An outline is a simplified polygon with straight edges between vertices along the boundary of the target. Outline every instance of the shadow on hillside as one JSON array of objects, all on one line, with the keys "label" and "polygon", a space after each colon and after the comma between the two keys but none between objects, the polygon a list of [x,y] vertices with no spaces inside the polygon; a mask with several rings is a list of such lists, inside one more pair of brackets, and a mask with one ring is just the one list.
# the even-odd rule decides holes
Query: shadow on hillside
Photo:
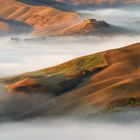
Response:
[{"label": "shadow on hillside", "polygon": [[33,30],[32,26],[26,24],[13,19],[5,19],[1,17],[0,18],[0,22],[3,22],[7,24],[10,28],[9,34],[10,33],[15,34],[19,33],[17,34],[22,33],[31,33]]}]

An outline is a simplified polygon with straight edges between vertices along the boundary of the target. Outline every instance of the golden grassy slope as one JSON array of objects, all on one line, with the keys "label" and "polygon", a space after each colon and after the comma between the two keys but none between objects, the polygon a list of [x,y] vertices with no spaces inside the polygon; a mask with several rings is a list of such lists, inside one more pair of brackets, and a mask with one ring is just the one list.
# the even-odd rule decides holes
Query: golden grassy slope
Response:
[{"label": "golden grassy slope", "polygon": [[[134,106],[138,106],[140,102],[140,56],[140,43],[122,48],[116,49],[103,52],[83,57],[78,58],[60,65],[46,69],[25,74],[14,77],[1,80],[1,83],[6,85],[5,88],[7,92],[18,93],[39,93],[37,92],[48,94],[55,95],[54,100],[55,98],[56,104],[51,104],[51,109],[48,112],[48,114],[64,114],[68,113],[77,114],[83,112],[90,112],[96,108],[100,108],[104,110],[116,107]],[[50,104],[46,104],[46,108],[50,106]]]},{"label": "golden grassy slope", "polygon": [[25,23],[34,27],[34,33],[43,34],[53,34],[53,31],[57,33],[66,28],[80,21],[81,19],[81,18],[77,13],[73,12],[66,12],[55,9],[50,7],[42,6],[32,6],[21,3],[14,0],[9,0],[3,1],[5,0],[0,0],[0,16],[6,19],[12,19]]},{"label": "golden grassy slope", "polygon": [[[34,30],[33,30],[32,34],[39,35],[61,35],[79,33],[85,33],[85,31],[84,29],[86,25],[88,26],[90,25],[91,26],[88,32],[92,32],[90,31],[95,28],[94,23],[87,23],[83,22],[83,19],[78,13],[70,11],[69,12],[63,11],[46,6],[38,6],[28,5],[21,2],[19,2],[15,0],[0,0],[0,17],[4,18],[7,20],[11,19],[25,24],[29,26],[33,27]],[[1,29],[6,29],[7,31],[7,24],[2,23],[1,25]],[[9,25],[8,28],[10,28]]]}]

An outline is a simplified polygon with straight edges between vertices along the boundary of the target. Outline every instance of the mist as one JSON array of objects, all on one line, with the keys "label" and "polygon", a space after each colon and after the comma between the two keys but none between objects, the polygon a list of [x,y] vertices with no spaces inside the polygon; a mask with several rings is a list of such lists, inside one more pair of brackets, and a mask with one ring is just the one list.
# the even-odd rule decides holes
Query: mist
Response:
[{"label": "mist", "polygon": [[[34,140],[44,140],[48,139],[53,140],[66,140],[64,139],[71,140],[75,140],[79,139],[84,140],[103,140],[101,139],[108,140],[123,140],[125,139],[130,140],[134,139],[139,140],[140,135],[139,130],[140,132],[140,121],[139,117],[140,115],[139,108],[131,109],[127,111],[113,113],[111,114],[107,114],[90,117],[84,117],[86,118],[80,117],[70,116],[48,117],[44,115],[47,113],[46,104],[49,101],[52,105],[51,99],[54,99],[51,97],[40,96],[34,95],[16,95],[0,94],[0,139],[5,140],[19,140],[17,139],[23,140],[27,139]],[[25,118],[17,119],[17,117],[25,114],[30,111],[35,110],[43,114],[35,117],[31,117],[31,113],[29,118]],[[10,116],[4,116],[5,114]],[[16,118],[13,121],[14,116]]]},{"label": "mist", "polygon": [[68,121],[63,119],[63,120],[44,121],[45,120],[36,121],[22,122],[6,124],[1,125],[0,128],[1,133],[0,134],[0,139],[5,140],[19,140],[17,139],[23,140],[27,139],[27,140],[31,139],[36,140],[47,140],[45,139],[54,140],[59,140],[57,139],[66,140],[78,140],[76,139],[85,140],[112,140],[122,140],[126,139],[129,140],[136,139],[134,140],[139,140],[140,135],[139,132],[140,130],[139,123],[131,124],[132,125],[126,124],[105,123],[95,122],[88,122],[84,121],[80,122],[81,121],[70,120]]},{"label": "mist", "polygon": [[[117,48],[123,47],[135,43],[140,42],[140,11],[139,7],[132,6],[132,7],[103,8],[95,9],[77,10],[85,18],[96,18],[99,20],[104,20],[108,23],[114,26],[119,27],[123,29],[129,30],[129,32],[124,34],[114,34],[98,35],[94,35],[67,37],[46,37],[45,39],[41,39],[37,41],[34,39],[29,41],[25,40],[33,37],[29,35],[12,35],[0,37],[0,77],[9,76],[13,75],[45,68],[59,64],[77,57],[107,50]],[[1,123],[0,128],[0,140],[22,140],[27,139],[40,140],[44,140],[48,139],[53,140],[78,140],[76,139],[85,140],[125,140],[125,139],[130,140],[139,140],[140,136],[140,123],[139,118],[140,114],[138,109],[134,111],[121,114],[114,114],[109,120],[107,116],[101,119],[80,120],[68,118],[47,120],[46,118],[24,120],[24,121]],[[36,96],[29,98],[23,96],[11,97],[11,95],[4,95],[0,85],[0,114],[1,116],[6,112],[12,113],[13,110],[15,115],[19,113],[32,110],[48,100],[53,97],[40,97]],[[22,41],[14,42],[9,39],[14,37],[18,37],[24,40]],[[44,113],[46,105],[45,103],[41,111]],[[18,104],[21,104],[19,109]]]},{"label": "mist", "polygon": [[[90,117],[80,118],[79,116],[78,118],[73,116],[49,117],[42,115],[34,117],[25,118],[23,119],[13,120],[7,117],[2,117],[6,114],[13,116],[11,117],[16,117],[27,112],[31,111],[40,107],[37,111],[40,111],[41,108],[43,113],[47,112],[46,106],[45,102],[51,102],[52,97],[39,96],[33,95],[30,96],[17,94],[17,95],[0,94],[0,124],[1,122],[0,129],[0,139],[5,140],[19,140],[17,139],[23,140],[27,139],[40,140],[44,140],[48,139],[53,140],[66,140],[64,139],[71,140],[71,139],[75,140],[79,139],[84,140],[103,140],[101,139],[108,140],[123,140],[125,139],[130,140],[134,139],[139,140],[140,134],[139,135],[140,127],[140,121],[139,117],[140,115],[139,108],[134,108],[127,111],[113,113],[111,114],[107,114]],[[43,106],[39,106],[42,104]],[[20,103],[20,108],[19,106]]]},{"label": "mist", "polygon": [[32,71],[48,67],[59,64],[77,57],[86,55],[110,49],[122,47],[131,44],[135,43],[139,41],[140,36],[119,36],[107,37],[103,37],[101,38],[97,36],[82,37],[78,37],[76,40],[73,38],[66,38],[66,41],[62,41],[65,39],[63,38],[58,39],[53,38],[49,39],[49,41],[46,39],[44,43],[40,42],[40,43],[35,42],[37,43],[30,42],[30,43],[26,42],[20,43],[11,43],[7,42],[8,38],[5,42],[1,41],[0,48],[0,76],[5,76],[22,73],[25,72]]},{"label": "mist", "polygon": [[7,76],[36,70],[56,65],[72,59],[77,57],[94,53],[111,49],[116,48],[124,47],[124,46],[139,42],[140,34],[140,30],[139,26],[140,20],[140,16],[139,14],[140,10],[137,6],[136,8],[132,6],[132,7],[107,8],[103,9],[94,9],[77,11],[85,18],[96,18],[99,20],[104,20],[108,23],[115,26],[122,28],[128,29],[130,33],[122,34],[113,35],[115,34],[104,35],[100,36],[101,35],[95,35],[67,37],[48,37],[45,39],[36,41],[34,40],[31,41],[13,42],[9,39],[13,37],[18,37],[22,39],[27,39],[32,37],[28,35],[16,36],[1,37],[0,40],[0,76]]},{"label": "mist", "polygon": [[101,20],[105,20],[107,22],[112,25],[114,25],[128,29],[132,31],[136,31],[140,32],[139,24],[140,22],[140,16],[139,14],[140,10],[138,5],[136,6],[137,5],[133,5],[131,6],[125,6],[127,7],[122,6],[114,8],[113,6],[113,8],[109,7],[111,8],[106,8],[92,9],[80,10],[76,12],[78,12],[86,18],[93,18]]}]

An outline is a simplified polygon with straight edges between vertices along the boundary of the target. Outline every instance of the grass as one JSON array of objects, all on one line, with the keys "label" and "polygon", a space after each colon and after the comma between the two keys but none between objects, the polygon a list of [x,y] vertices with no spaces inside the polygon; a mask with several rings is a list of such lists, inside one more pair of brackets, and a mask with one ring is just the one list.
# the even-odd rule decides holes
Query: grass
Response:
[{"label": "grass", "polygon": [[44,69],[37,71],[29,73],[28,72],[29,76],[31,74],[35,75],[42,74],[48,74],[46,75],[50,76],[58,74],[62,74],[66,75],[69,74],[76,73],[82,70],[89,70],[95,67],[95,68],[98,67],[103,66],[105,63],[105,61],[103,56],[100,52],[99,54],[91,55],[86,56],[75,59],[71,61],[69,61],[60,65],[46,69]]},{"label": "grass", "polygon": [[[82,79],[88,76],[90,75],[88,74],[94,74],[95,71],[96,73],[96,69],[104,68],[107,65],[106,60],[103,55],[102,53],[97,53],[99,54],[90,55],[82,57],[77,58],[62,64],[52,67],[44,69],[37,71],[27,73],[13,77],[11,77],[5,78],[0,80],[0,83],[5,83],[3,84],[10,85],[15,84],[20,81],[24,80],[26,78],[30,78],[36,80],[38,85],[39,85],[40,91],[42,88],[44,92],[54,92],[57,94],[56,92],[59,91],[59,93],[68,91],[77,86],[82,82]],[[18,85],[13,87],[15,87],[18,89],[29,89],[34,91],[33,87],[37,87],[36,86],[30,87],[30,85],[26,84],[26,87],[21,84],[22,85],[16,84]],[[39,92],[39,88],[34,90],[38,90]],[[94,71],[93,72],[93,73],[90,72]]]}]

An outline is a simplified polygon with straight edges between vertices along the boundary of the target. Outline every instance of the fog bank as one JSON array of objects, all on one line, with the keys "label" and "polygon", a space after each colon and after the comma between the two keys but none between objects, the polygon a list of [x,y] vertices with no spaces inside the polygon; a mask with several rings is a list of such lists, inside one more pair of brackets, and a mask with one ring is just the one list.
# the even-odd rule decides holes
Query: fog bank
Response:
[{"label": "fog bank", "polygon": [[140,35],[134,36],[123,36],[119,35],[121,36],[103,37],[101,38],[97,36],[77,37],[75,41],[75,38],[59,38],[61,39],[57,40],[54,38],[47,40],[44,43],[40,42],[33,43],[35,42],[10,43],[8,42],[6,37],[4,42],[1,38],[0,41],[1,41],[0,46],[0,76],[5,76],[36,70],[48,67],[59,64],[77,57],[94,53],[111,49],[116,48],[122,47],[127,45],[139,42]]},{"label": "fog bank", "polygon": [[0,131],[1,131],[0,135],[0,139],[3,140],[30,140],[76,140],[80,139],[81,140],[114,140],[139,140],[140,134],[140,127],[139,123],[135,124],[128,125],[122,124],[109,123],[91,122],[70,121],[69,122],[60,120],[55,121],[55,120],[51,122],[43,121],[22,122],[16,123],[4,124],[0,126]]},{"label": "fog bank", "polygon": [[[10,42],[10,38],[14,36],[0,37],[0,76],[6,76],[36,70],[48,67],[62,63],[69,60],[77,57],[94,53],[120,47],[139,42],[140,36],[140,29],[139,25],[140,21],[140,8],[133,6],[131,7],[108,8],[102,9],[93,9],[78,11],[83,16],[86,18],[95,18],[99,19],[104,20],[110,24],[117,26],[121,28],[125,28],[130,30],[130,33],[126,34],[118,35],[112,35],[114,34],[100,36],[100,35],[79,36],[69,37],[48,37],[44,40],[28,42],[29,41],[21,42]],[[17,36],[23,38],[29,38],[27,34],[24,36]]]},{"label": "fog bank", "polygon": [[[114,35],[112,34],[103,36],[97,35],[82,36],[70,37],[48,37],[44,40],[36,41],[11,42],[10,38],[14,36],[0,37],[0,77],[12,75],[35,70],[48,67],[59,64],[77,57],[94,53],[111,49],[122,47],[131,44],[135,43],[140,42],[140,9],[136,7],[126,7],[124,8],[120,7],[118,8],[92,9],[77,11],[81,14],[86,18],[95,18],[107,21],[110,24],[123,28],[130,30],[130,33],[121,35]],[[108,119],[109,115],[105,116],[102,120],[89,118],[87,121],[64,118],[61,120],[47,120],[47,118],[42,119],[28,120],[20,122],[13,122],[1,123],[0,128],[0,140],[67,140],[140,140],[140,124],[139,117],[140,115],[139,110],[132,109],[132,111],[112,115],[110,119]],[[12,97],[7,94],[3,94],[4,92],[2,88],[0,84],[0,116],[0,120],[4,118],[7,114],[16,116],[32,110],[37,108],[39,111],[46,112],[46,105],[44,102],[49,99],[50,102],[50,97],[37,96],[33,96],[29,98],[29,96],[21,96]],[[31,37],[27,35],[23,36],[17,36],[21,38],[26,38]]]}]

